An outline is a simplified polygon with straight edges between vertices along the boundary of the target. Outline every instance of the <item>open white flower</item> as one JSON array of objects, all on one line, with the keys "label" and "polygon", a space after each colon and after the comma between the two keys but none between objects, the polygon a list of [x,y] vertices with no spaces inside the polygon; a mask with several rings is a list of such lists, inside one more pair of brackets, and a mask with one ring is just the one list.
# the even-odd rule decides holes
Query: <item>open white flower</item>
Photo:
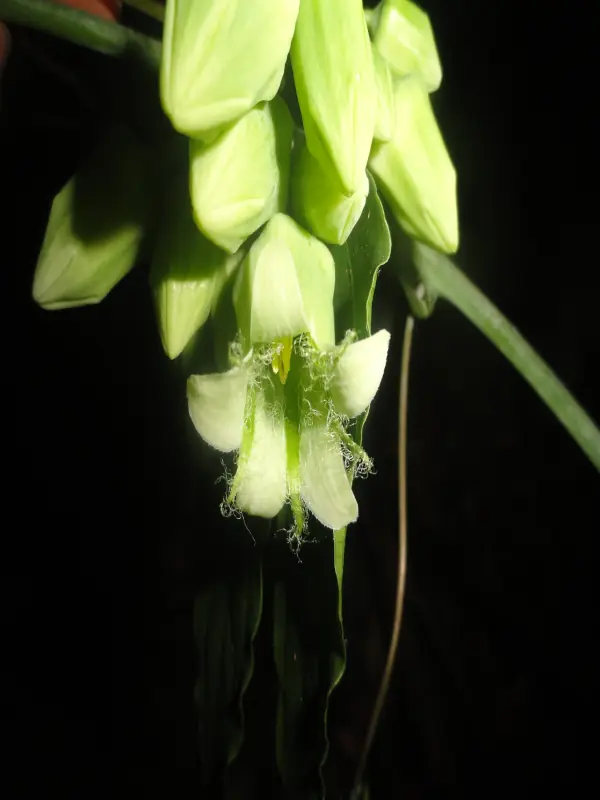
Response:
[{"label": "open white flower", "polygon": [[237,510],[268,519],[276,516],[288,500],[294,516],[294,532],[299,535],[306,525],[306,508],[325,526],[337,530],[354,521],[358,515],[358,506],[349,482],[353,472],[369,472],[370,460],[345,429],[349,420],[363,413],[373,398],[383,377],[390,336],[385,329],[360,342],[350,333],[339,347],[335,347],[333,319],[334,263],[328,248],[284,215],[279,213],[269,222],[244,259],[233,295],[242,342],[230,371],[223,373],[191,376],[188,381],[189,414],[198,432],[206,442],[222,452],[238,451],[236,474],[230,483],[226,503]]},{"label": "open white flower", "polygon": [[305,523],[304,509],[308,509],[324,526],[337,530],[356,520],[358,508],[349,480],[348,467],[369,469],[369,459],[346,432],[344,423],[366,410],[380,385],[387,357],[390,334],[382,330],[367,339],[342,345],[328,352],[320,351],[307,336],[254,350],[242,363],[225,373],[191,376],[188,381],[188,399],[190,415],[196,429],[205,441],[223,452],[238,450],[237,471],[229,489],[227,502],[241,511],[267,518],[275,517],[289,499],[295,519],[295,530],[300,533]]}]

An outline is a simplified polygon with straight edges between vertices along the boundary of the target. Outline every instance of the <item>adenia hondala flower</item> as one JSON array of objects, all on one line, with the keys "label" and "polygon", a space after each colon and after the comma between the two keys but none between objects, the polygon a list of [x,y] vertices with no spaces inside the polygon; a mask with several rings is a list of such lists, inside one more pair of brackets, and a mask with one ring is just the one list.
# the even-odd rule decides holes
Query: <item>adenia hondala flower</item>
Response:
[{"label": "adenia hondala flower", "polygon": [[287,204],[290,164],[293,136],[293,122],[286,104],[279,96],[271,102],[260,104],[209,144],[190,140],[190,191],[195,221],[207,238],[230,253],[236,252],[246,239],[257,230],[278,211],[283,211]]},{"label": "adenia hondala flower", "polygon": [[221,452],[237,451],[237,471],[229,483],[225,508],[267,518],[275,517],[288,501],[294,516],[293,534],[300,535],[305,528],[308,510],[325,526],[337,530],[357,519],[358,509],[348,475],[369,473],[372,462],[347,432],[348,421],[365,411],[380,385],[387,357],[389,334],[384,330],[359,342],[351,332],[336,348],[333,333],[334,264],[327,248],[282,214],[275,216],[251,248],[242,265],[233,294],[240,328],[240,338],[231,348],[232,369],[223,373],[191,376],[188,381],[189,412],[195,428],[205,441]]},{"label": "adenia hondala flower", "polygon": [[391,141],[374,143],[369,162],[369,168],[375,177],[377,185],[400,225],[410,237],[421,241],[442,252],[453,253],[458,249],[459,238],[456,184],[456,172],[437,123],[428,93],[418,77],[412,76],[398,81],[394,88],[395,129]]},{"label": "adenia hondala flower", "polygon": [[377,101],[371,47],[361,0],[302,0],[291,49],[291,60],[294,78],[308,149],[324,170],[337,179],[346,195],[362,191],[366,166],[373,137]]},{"label": "adenia hondala flower", "polygon": [[442,69],[429,16],[418,6],[409,0],[383,0],[372,19],[374,31],[373,39],[375,47],[398,77],[416,74],[420,76],[429,92],[437,90],[442,82]]},{"label": "adenia hondala flower", "polygon": [[176,130],[191,137],[209,140],[219,131],[244,115],[260,102],[271,100],[276,94],[281,83],[299,10],[299,0],[167,0],[164,26],[160,89],[163,108]]},{"label": "adenia hondala flower", "polygon": [[348,471],[363,475],[371,470],[371,461],[346,430],[347,422],[365,411],[380,385],[387,357],[389,332],[382,330],[367,339],[353,342],[351,335],[338,347],[321,351],[307,334],[254,348],[226,373],[191,376],[188,381],[188,400],[190,416],[197,431],[207,443],[222,452],[238,451],[236,473],[229,483],[225,507],[265,518],[275,517],[288,500],[294,516],[294,533],[300,534],[306,526],[306,509],[325,526],[337,530],[357,520],[358,508],[350,483]]}]

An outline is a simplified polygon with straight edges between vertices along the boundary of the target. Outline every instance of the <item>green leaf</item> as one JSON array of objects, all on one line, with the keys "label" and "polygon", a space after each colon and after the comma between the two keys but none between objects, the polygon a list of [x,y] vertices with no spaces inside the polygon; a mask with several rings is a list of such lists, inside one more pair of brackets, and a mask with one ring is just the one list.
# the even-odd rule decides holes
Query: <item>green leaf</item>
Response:
[{"label": "green leaf", "polygon": [[476,286],[459,270],[447,256],[423,244],[414,243],[412,260],[418,281],[415,285],[417,289],[422,285],[422,295],[430,298],[443,297],[452,303],[477,327],[516,368],[546,404],[595,466],[600,470],[600,430],[545,362],[533,349],[513,326]]},{"label": "green leaf", "polygon": [[346,664],[346,651],[343,624],[343,575],[346,537],[347,529],[344,528],[333,532],[334,567],[337,584],[337,594],[338,598],[337,613],[342,649],[342,655],[332,661],[331,678],[326,700],[324,718],[327,746],[320,764],[321,774],[327,758],[329,741],[327,735],[327,729],[329,698],[342,679]]},{"label": "green leaf", "polygon": [[251,554],[242,564],[229,570],[227,575],[208,584],[196,597],[194,612],[194,625],[198,659],[198,675],[194,694],[198,710],[201,757],[209,777],[217,770],[223,771],[238,755],[244,736],[243,697],[252,675],[254,662],[253,645],[262,613],[262,570],[259,558]]},{"label": "green leaf", "polygon": [[354,328],[361,339],[371,334],[371,318],[372,302],[379,268],[389,260],[391,252],[391,237],[383,206],[378,194],[375,182],[369,173],[369,194],[361,217],[344,245],[340,246],[330,246],[336,266],[335,304],[338,310],[337,317],[340,327],[337,333],[343,335],[347,329]]},{"label": "green leaf", "polygon": [[328,697],[343,675],[345,660],[345,648],[341,623],[341,598],[338,581],[341,577],[345,532],[324,533],[303,547],[300,560],[290,549],[286,541],[277,541],[277,567],[274,602],[274,653],[279,682],[279,693],[277,717],[277,763],[288,796],[304,800],[315,800],[323,796],[321,770],[326,758],[328,747],[326,731]]},{"label": "green leaf", "polygon": [[[334,300],[337,311],[336,316],[337,334],[340,339],[348,329],[355,329],[361,339],[371,335],[372,304],[379,268],[389,260],[391,253],[391,237],[383,206],[378,194],[374,179],[369,173],[369,194],[362,215],[344,246],[330,246],[336,266],[336,286]],[[358,444],[362,445],[362,433],[368,413],[368,409],[358,418],[353,430],[353,437]]]}]

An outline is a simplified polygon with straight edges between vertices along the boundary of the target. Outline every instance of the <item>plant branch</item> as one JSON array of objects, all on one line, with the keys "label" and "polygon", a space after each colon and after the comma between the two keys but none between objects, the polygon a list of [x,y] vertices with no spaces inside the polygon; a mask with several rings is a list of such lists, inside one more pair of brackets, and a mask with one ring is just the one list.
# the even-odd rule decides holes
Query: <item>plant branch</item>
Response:
[{"label": "plant branch", "polygon": [[118,24],[100,19],[88,13],[44,0],[0,0],[0,17],[4,22],[22,25],[69,41],[106,55],[119,56],[134,51],[146,62],[156,68],[160,65],[161,43]]}]

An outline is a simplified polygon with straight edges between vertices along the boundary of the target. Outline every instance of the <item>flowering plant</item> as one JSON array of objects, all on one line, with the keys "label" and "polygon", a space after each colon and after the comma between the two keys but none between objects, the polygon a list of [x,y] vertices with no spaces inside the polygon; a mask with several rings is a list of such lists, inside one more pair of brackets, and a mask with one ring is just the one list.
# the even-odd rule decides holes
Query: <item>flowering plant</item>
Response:
[{"label": "flowering plant", "polygon": [[[322,792],[321,772],[327,751],[325,725],[328,696],[342,676],[345,658],[341,598],[346,528],[361,518],[352,482],[373,472],[373,461],[363,448],[363,427],[386,368],[391,334],[385,329],[372,330],[372,303],[379,269],[389,261],[403,286],[414,318],[427,319],[440,297],[454,303],[519,369],[592,461],[600,469],[600,435],[594,424],[533,350],[449,259],[460,247],[456,171],[435,116],[431,95],[441,87],[442,69],[430,18],[410,0],[385,0],[368,11],[356,0],[167,0],[161,42],[115,22],[117,7],[106,2],[96,15],[36,0],[0,0],[0,15],[5,21],[29,24],[125,61],[132,56],[148,94],[147,117],[137,109],[109,122],[89,158],[54,198],[33,281],[33,298],[49,311],[101,302],[137,264],[148,261],[158,327],[165,354],[187,369],[190,354],[201,349],[211,368],[187,374],[187,408],[201,448],[207,445],[224,455],[226,487],[221,509],[253,529],[255,517],[273,520],[273,540],[283,530],[286,546],[302,558],[306,541],[319,541],[317,570],[303,576],[305,593],[329,594],[323,605],[330,635],[320,651],[304,647],[290,585],[278,573],[273,594],[274,659],[278,677],[277,763],[287,791],[317,796]],[[244,731],[241,703],[253,669],[252,645],[261,619],[263,600],[262,564],[251,559],[237,582],[203,589],[195,603],[200,673],[195,697],[205,723],[201,746],[207,772],[230,767],[241,749]],[[307,758],[297,752],[298,731],[317,718],[319,728]],[[162,18],[160,4],[133,4]],[[216,354],[207,354],[207,331]]]}]

